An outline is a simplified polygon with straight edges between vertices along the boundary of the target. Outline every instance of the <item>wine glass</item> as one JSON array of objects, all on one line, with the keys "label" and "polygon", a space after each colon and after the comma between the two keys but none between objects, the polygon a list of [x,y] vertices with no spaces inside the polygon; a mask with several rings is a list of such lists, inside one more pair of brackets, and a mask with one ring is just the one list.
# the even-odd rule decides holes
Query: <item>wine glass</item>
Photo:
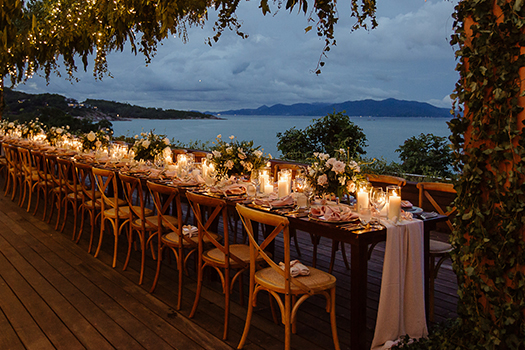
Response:
[{"label": "wine glass", "polygon": [[373,213],[372,215],[376,214],[377,215],[377,219],[375,220],[379,221],[380,213],[386,204],[387,200],[387,193],[380,187],[373,187],[370,191],[370,204],[372,205],[373,209]]}]

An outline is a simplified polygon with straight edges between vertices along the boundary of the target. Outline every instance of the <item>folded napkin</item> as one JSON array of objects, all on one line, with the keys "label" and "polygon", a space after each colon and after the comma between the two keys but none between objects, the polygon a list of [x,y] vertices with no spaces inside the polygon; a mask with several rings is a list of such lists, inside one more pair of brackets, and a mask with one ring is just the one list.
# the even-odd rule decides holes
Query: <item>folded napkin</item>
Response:
[{"label": "folded napkin", "polygon": [[210,187],[210,192],[215,193],[221,193],[227,196],[230,195],[241,195],[245,193],[246,189],[244,185],[236,183],[232,184],[230,184],[222,186],[216,186]]},{"label": "folded napkin", "polygon": [[346,206],[338,205],[333,206],[331,205],[321,205],[323,206],[312,207],[310,212],[312,216],[317,217],[320,219],[328,221],[348,221],[353,220],[358,218],[359,216],[351,211],[350,207]]},{"label": "folded napkin", "polygon": [[177,186],[193,186],[198,185],[198,183],[195,179],[189,178],[182,178],[184,179],[178,178],[173,178],[172,183]]},{"label": "folded napkin", "polygon": [[294,200],[292,196],[290,195],[281,198],[277,198],[276,194],[271,194],[269,197],[265,198],[258,198],[254,199],[253,203],[260,206],[275,207],[285,206],[294,204]]},{"label": "folded napkin", "polygon": [[[291,261],[290,262],[290,273],[292,277],[303,276],[307,276],[310,274],[310,270],[298,260],[293,260]],[[284,262],[280,262],[279,265],[282,270],[284,270],[285,266]]]},{"label": "folded napkin", "polygon": [[151,168],[149,171],[148,179],[149,178],[154,179],[159,178],[160,175],[162,171],[163,170]]},{"label": "folded napkin", "polygon": [[198,229],[196,226],[190,225],[184,225],[182,228],[183,235],[189,236],[190,238],[196,236],[194,237],[198,236]]}]

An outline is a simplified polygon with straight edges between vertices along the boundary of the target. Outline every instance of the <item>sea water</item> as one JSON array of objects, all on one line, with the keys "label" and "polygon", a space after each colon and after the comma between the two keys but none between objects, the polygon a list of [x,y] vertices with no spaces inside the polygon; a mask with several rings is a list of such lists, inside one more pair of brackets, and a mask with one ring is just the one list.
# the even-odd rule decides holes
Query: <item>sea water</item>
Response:
[{"label": "sea water", "polygon": [[[298,129],[303,129],[320,117],[302,116],[237,116],[221,116],[222,120],[209,119],[203,120],[167,120],[133,119],[129,121],[113,121],[113,127],[115,136],[122,135],[133,137],[141,132],[148,132],[152,130],[157,134],[162,134],[186,144],[193,141],[213,141],[219,133],[226,141],[232,134],[240,141],[244,140],[248,141],[253,140],[255,146],[261,146],[265,153],[269,153],[276,159],[281,155],[277,148],[278,139],[276,135],[294,127]],[[399,161],[398,155],[395,151],[408,138],[424,133],[431,133],[437,136],[449,137],[451,133],[447,125],[448,118],[388,117],[350,117],[351,121],[362,128],[367,139],[366,156],[379,158],[383,157],[389,161]]]}]

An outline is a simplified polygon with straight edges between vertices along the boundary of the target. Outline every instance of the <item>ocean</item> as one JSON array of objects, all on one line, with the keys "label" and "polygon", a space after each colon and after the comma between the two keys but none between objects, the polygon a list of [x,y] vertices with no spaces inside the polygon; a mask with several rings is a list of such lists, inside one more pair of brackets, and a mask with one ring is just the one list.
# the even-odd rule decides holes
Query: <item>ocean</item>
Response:
[{"label": "ocean", "polygon": [[[233,134],[239,140],[254,141],[255,146],[261,145],[265,153],[270,153],[275,159],[282,155],[277,150],[277,133],[286,131],[294,126],[298,129],[303,129],[312,123],[312,119],[316,119],[320,117],[302,116],[237,116],[221,116],[225,120],[163,120],[135,119],[128,121],[113,121],[114,136],[123,135],[132,137],[141,132],[148,132],[152,130],[157,134],[162,134],[184,143],[195,141],[213,141],[219,133],[226,139]],[[398,155],[395,151],[408,138],[424,133],[431,133],[437,136],[450,137],[450,131],[447,125],[448,118],[386,117],[351,117],[352,122],[362,128],[367,138],[366,157],[384,158],[389,161],[399,161]]]}]

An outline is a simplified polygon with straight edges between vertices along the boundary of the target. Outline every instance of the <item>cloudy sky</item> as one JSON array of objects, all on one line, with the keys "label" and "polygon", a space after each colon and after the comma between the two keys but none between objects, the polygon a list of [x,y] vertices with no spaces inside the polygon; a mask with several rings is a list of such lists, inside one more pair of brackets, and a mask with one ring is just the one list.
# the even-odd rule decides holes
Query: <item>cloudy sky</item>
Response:
[{"label": "cloudy sky", "polygon": [[453,91],[458,76],[454,69],[456,64],[453,47],[449,44],[453,22],[452,15],[456,1],[434,0],[378,0],[378,28],[370,31],[359,30],[351,33],[350,28],[354,21],[349,15],[349,1],[338,2],[340,20],[336,27],[337,46],[331,49],[321,75],[313,74],[324,43],[317,36],[315,30],[305,33],[304,28],[309,24],[303,13],[281,11],[276,14],[263,16],[258,8],[258,0],[241,2],[238,16],[243,22],[242,30],[250,36],[244,40],[229,32],[210,48],[204,41],[212,35],[213,17],[204,28],[194,28],[189,31],[189,42],[184,43],[176,37],[164,42],[150,65],[146,66],[143,56],[134,56],[129,50],[111,54],[108,60],[112,78],[107,77],[100,81],[93,77],[91,64],[86,72],[78,72],[79,82],[72,84],[63,78],[53,76],[47,86],[44,79],[36,77],[16,89],[30,93],[57,93],[83,101],[88,98],[111,100],[149,107],[168,108],[184,110],[217,111],[244,108],[256,108],[263,105],[323,102],[337,103],[352,100],[392,98],[425,102],[441,107],[450,107],[449,96]]}]

